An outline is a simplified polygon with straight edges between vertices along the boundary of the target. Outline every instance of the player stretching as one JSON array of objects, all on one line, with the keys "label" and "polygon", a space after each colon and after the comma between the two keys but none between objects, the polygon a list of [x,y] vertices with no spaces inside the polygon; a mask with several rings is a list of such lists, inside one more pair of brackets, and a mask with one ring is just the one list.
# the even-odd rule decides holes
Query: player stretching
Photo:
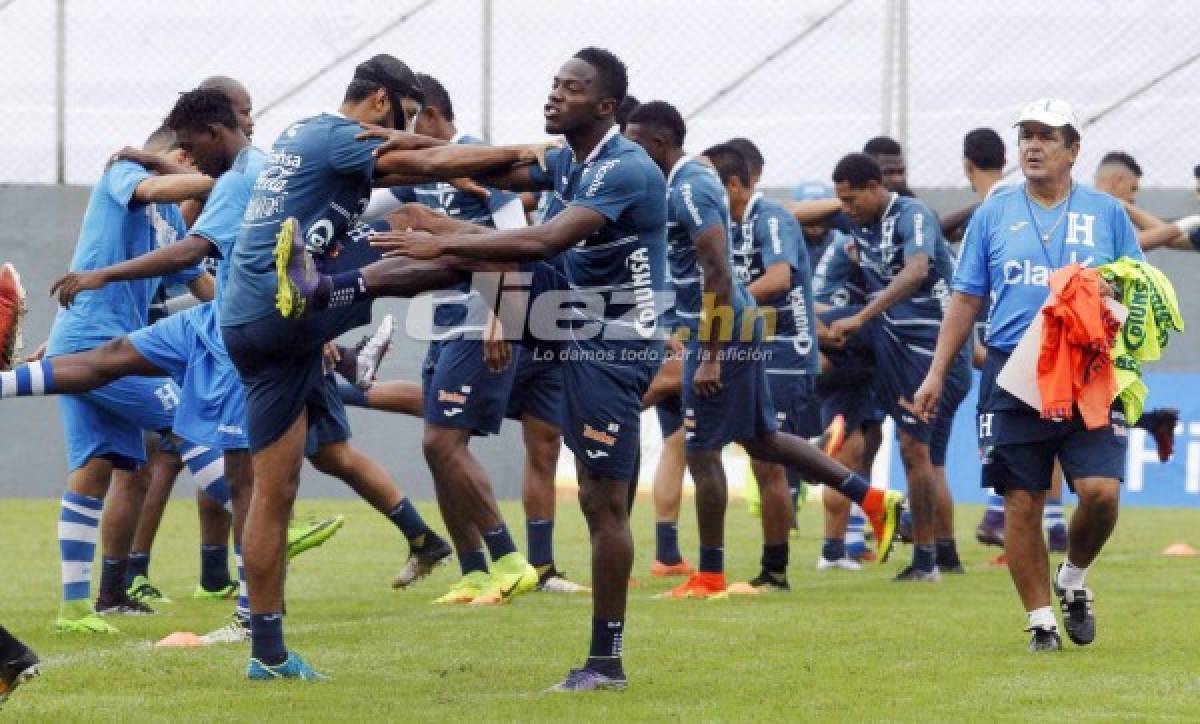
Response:
[{"label": "player stretching", "polygon": [[996,385],[996,377],[1048,295],[1047,280],[1054,271],[1071,263],[1095,267],[1123,257],[1143,259],[1133,226],[1119,201],[1073,181],[1070,174],[1080,149],[1079,123],[1069,103],[1045,98],[1026,106],[1018,121],[1018,152],[1025,183],[1000,190],[983,202],[970,221],[953,287],[954,291],[928,375],[914,398],[915,411],[925,419],[934,413],[949,366],[970,333],[986,296],[993,298],[980,396],[978,429],[984,458],[983,485],[993,487],[1005,500],[1005,547],[1010,573],[1027,614],[1031,651],[1056,651],[1062,648],[1051,603],[1051,581],[1041,513],[1057,458],[1080,503],[1071,518],[1067,559],[1053,578],[1069,638],[1078,645],[1090,644],[1096,635],[1092,593],[1085,585],[1085,575],[1115,526],[1127,443],[1123,413],[1114,407],[1110,425],[1088,431],[1077,414],[1065,421],[1049,420]]}]

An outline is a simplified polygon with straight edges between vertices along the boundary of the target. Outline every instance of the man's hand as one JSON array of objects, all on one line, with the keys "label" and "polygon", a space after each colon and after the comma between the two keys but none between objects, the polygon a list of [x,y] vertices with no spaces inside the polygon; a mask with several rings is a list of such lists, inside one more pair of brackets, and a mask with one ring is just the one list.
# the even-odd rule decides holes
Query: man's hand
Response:
[{"label": "man's hand", "polygon": [[54,282],[50,291],[51,296],[57,294],[59,303],[63,308],[70,308],[77,295],[83,291],[99,289],[107,283],[101,271],[95,271],[71,272]]},{"label": "man's hand", "polygon": [[903,399],[899,400],[900,405],[909,411],[922,422],[928,424],[935,415],[942,391],[944,380],[942,376],[930,371],[914,395],[912,403]]},{"label": "man's hand", "polygon": [[721,373],[720,361],[716,356],[710,355],[700,363],[693,378],[693,388],[697,397],[703,399],[716,395],[722,388],[720,377]]},{"label": "man's hand", "polygon": [[529,144],[521,149],[519,163],[530,164],[536,163],[543,170],[548,170],[546,155],[549,150],[556,148],[560,148],[563,144],[562,139],[553,139],[551,140],[534,144]]},{"label": "man's hand", "polygon": [[840,348],[844,346],[849,337],[857,333],[861,328],[864,322],[857,314],[835,320],[832,323],[829,327],[829,332],[828,336],[830,345],[835,348]]},{"label": "man's hand", "polygon": [[448,181],[449,184],[459,191],[470,193],[485,199],[490,198],[491,192],[485,187],[469,178],[456,178]]},{"label": "man's hand", "polygon": [[323,350],[323,366],[325,371],[333,370],[341,359],[341,353],[337,346],[334,342],[330,341],[325,343]]},{"label": "man's hand", "polygon": [[377,139],[383,139],[383,143],[372,152],[374,156],[379,157],[391,151],[408,151],[425,149],[437,146],[446,145],[445,141],[415,133],[386,128],[380,126],[368,125],[365,130],[356,136],[356,140]]},{"label": "man's hand", "polygon": [[492,315],[485,329],[483,350],[485,365],[490,372],[499,373],[505,370],[512,363],[512,344],[504,338],[503,327],[498,317]]},{"label": "man's hand", "polygon": [[435,259],[443,255],[442,243],[437,237],[421,231],[390,231],[373,233],[370,238],[371,246],[384,250],[384,257],[391,257],[402,256],[422,260],[430,260]]}]

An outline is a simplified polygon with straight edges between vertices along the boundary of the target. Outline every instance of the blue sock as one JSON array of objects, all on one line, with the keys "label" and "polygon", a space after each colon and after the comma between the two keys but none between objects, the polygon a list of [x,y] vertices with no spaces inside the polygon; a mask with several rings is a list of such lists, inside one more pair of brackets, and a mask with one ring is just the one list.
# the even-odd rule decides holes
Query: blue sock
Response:
[{"label": "blue sock", "polygon": [[936,566],[936,545],[930,544],[915,544],[913,548],[913,554],[912,565],[917,569],[924,572],[930,572],[934,570]]},{"label": "blue sock", "polygon": [[368,403],[365,391],[355,386],[339,380],[338,385],[338,393],[340,398],[344,404],[357,407],[368,407]]},{"label": "blue sock", "polygon": [[149,578],[150,553],[135,552],[131,552],[128,559],[128,564],[126,576],[126,588],[132,585],[133,579],[139,576]]},{"label": "blue sock", "polygon": [[821,553],[822,557],[826,560],[833,561],[840,560],[846,557],[846,544],[844,539],[840,538],[825,538],[822,546]]},{"label": "blue sock", "polygon": [[229,586],[231,582],[228,569],[228,547],[224,545],[201,545],[201,586],[208,591],[216,591],[221,590]]},{"label": "blue sock", "polygon": [[125,590],[125,582],[127,567],[127,559],[103,557],[99,591],[101,596],[109,598],[115,597],[120,598]]},{"label": "blue sock", "polygon": [[588,668],[608,676],[616,678],[623,678],[624,674],[622,664],[624,619],[612,620],[593,618],[592,635],[587,664]]},{"label": "blue sock", "polygon": [[102,499],[78,494],[68,491],[64,495],[61,502],[58,530],[61,564],[61,574],[64,602],[89,601],[91,597],[91,575],[103,503]]},{"label": "blue sock", "polygon": [[476,571],[488,572],[487,560],[484,551],[481,549],[473,551],[459,551],[457,555],[460,565],[461,571],[463,576]]},{"label": "blue sock", "polygon": [[244,564],[240,545],[235,544],[234,549],[235,561],[238,573],[239,589],[235,612],[243,624],[249,625],[250,614]]},{"label": "blue sock", "polygon": [[223,452],[181,440],[178,448],[181,458],[188,469],[196,486],[209,497],[228,511],[232,512],[231,494],[225,476],[225,464]]},{"label": "blue sock", "polygon": [[723,573],[723,547],[718,547],[712,548],[700,546],[699,571],[711,573]]},{"label": "blue sock", "polygon": [[250,618],[251,638],[251,657],[268,666],[276,666],[283,663],[287,658],[287,651],[284,644],[283,629],[283,616],[281,612],[263,614],[251,614]]},{"label": "blue sock", "polygon": [[1047,529],[1065,525],[1065,520],[1062,499],[1057,500],[1047,499],[1044,509],[1044,524]]},{"label": "blue sock", "polygon": [[349,271],[321,276],[313,297],[313,308],[317,310],[332,308],[346,307],[369,297],[365,281],[360,270],[355,269]]},{"label": "blue sock", "polygon": [[528,546],[528,560],[530,564],[536,567],[553,565],[554,558],[553,551],[553,535],[554,521],[543,519],[527,519],[526,523]]},{"label": "blue sock", "polygon": [[425,543],[420,538],[430,532],[428,527],[422,517],[409,498],[404,497],[386,516],[397,526],[411,543]]},{"label": "blue sock", "polygon": [[493,529],[483,532],[482,536],[491,558],[493,562],[498,560],[503,557],[516,551],[516,546],[505,524],[503,523]]},{"label": "blue sock", "polygon": [[0,372],[0,399],[12,397],[39,396],[52,394],[56,392],[53,371],[50,360],[41,360],[20,365],[10,370]]},{"label": "blue sock", "polygon": [[656,560],[667,565],[674,565],[682,562],[682,556],[678,544],[678,532],[677,523],[668,521],[661,521],[656,523],[655,533],[656,547]]},{"label": "blue sock", "polygon": [[846,497],[855,502],[861,504],[865,499],[867,494],[870,489],[870,482],[864,477],[856,473],[850,473],[835,489]]}]

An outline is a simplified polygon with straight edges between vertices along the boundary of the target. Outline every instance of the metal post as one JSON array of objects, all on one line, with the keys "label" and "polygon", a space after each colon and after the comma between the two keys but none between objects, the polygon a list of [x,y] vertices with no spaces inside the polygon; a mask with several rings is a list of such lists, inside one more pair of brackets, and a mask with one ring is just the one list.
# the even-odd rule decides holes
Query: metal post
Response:
[{"label": "metal post", "polygon": [[894,78],[895,34],[895,8],[896,0],[886,0],[885,6],[882,80],[881,87],[881,117],[880,134],[886,135],[890,134],[892,119],[892,103],[894,92],[893,82]]},{"label": "metal post", "polygon": [[60,185],[65,184],[66,161],[65,156],[65,136],[66,126],[65,119],[66,27],[66,0],[57,0],[55,23],[56,37],[55,60],[55,121],[56,155],[56,183]]},{"label": "metal post", "polygon": [[481,54],[481,133],[485,142],[490,143],[492,134],[492,62],[493,4],[492,0],[482,0],[482,31]]},{"label": "metal post", "polygon": [[897,130],[898,140],[902,147],[907,147],[908,143],[909,109],[909,57],[908,26],[908,0],[897,0],[898,4],[897,19],[897,97],[896,103],[897,109]]}]

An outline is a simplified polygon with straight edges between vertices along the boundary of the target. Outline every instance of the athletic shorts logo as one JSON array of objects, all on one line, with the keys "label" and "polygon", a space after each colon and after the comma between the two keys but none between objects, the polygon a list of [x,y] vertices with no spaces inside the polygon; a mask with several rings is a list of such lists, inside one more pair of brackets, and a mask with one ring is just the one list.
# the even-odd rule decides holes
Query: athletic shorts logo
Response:
[{"label": "athletic shorts logo", "polygon": [[589,450],[591,449],[585,451],[589,459],[596,459],[609,456],[609,452],[602,450]]},{"label": "athletic shorts logo", "polygon": [[583,438],[598,442],[609,447],[614,447],[617,441],[616,436],[595,428],[588,424],[584,424],[582,434]]},{"label": "athletic shorts logo", "polygon": [[463,408],[459,407],[455,407],[443,411],[443,415],[446,417],[453,417],[463,412]]},{"label": "athletic shorts logo", "polygon": [[463,405],[467,403],[467,395],[455,392],[438,389],[438,402],[447,402],[460,405]]}]

